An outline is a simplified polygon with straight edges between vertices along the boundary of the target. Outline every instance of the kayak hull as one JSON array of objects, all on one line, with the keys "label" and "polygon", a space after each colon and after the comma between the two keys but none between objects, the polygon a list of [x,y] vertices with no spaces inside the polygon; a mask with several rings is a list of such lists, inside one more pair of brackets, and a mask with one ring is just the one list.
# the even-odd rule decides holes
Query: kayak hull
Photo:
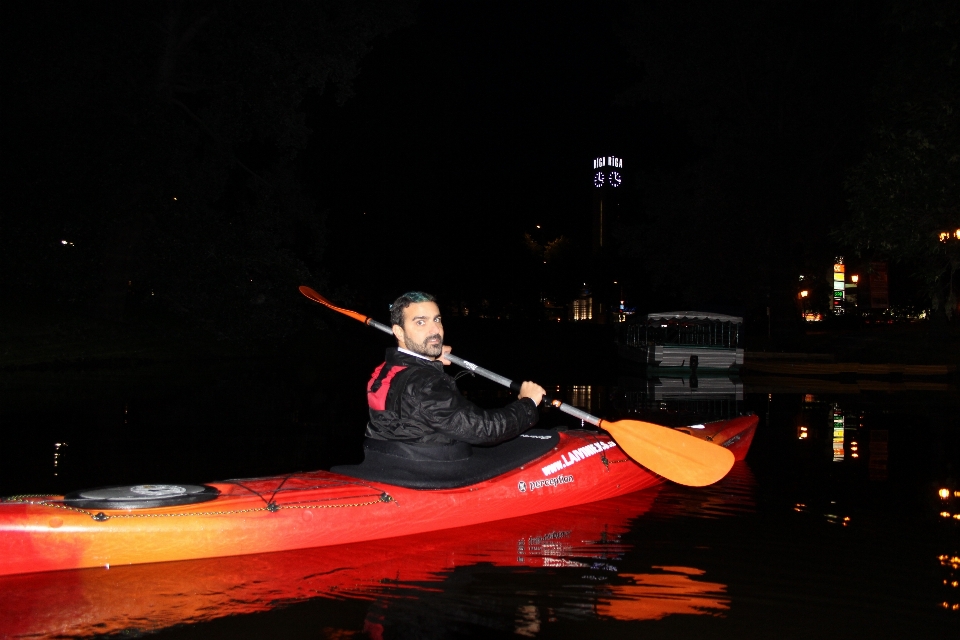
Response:
[{"label": "kayak hull", "polygon": [[[637,541],[626,534],[646,515],[662,518],[685,516],[715,518],[725,514],[753,512],[754,483],[748,467],[741,461],[721,482],[709,487],[689,489],[661,485],[608,500],[521,517],[394,538],[291,551],[73,571],[34,573],[0,577],[4,606],[0,608],[0,637],[137,637],[179,625],[193,625],[221,618],[258,613],[309,601],[326,610],[347,599],[368,600],[367,620],[380,623],[403,620],[408,605],[423,611],[424,600],[442,594],[454,599],[475,594],[475,585],[526,580],[529,572],[545,569],[580,606],[569,608],[579,620],[586,604],[599,619],[658,620],[675,614],[716,616],[729,608],[728,587],[697,566],[651,566],[623,561]],[[435,601],[427,607],[442,607]]]},{"label": "kayak hull", "polygon": [[[605,434],[579,430],[562,432],[557,447],[539,458],[492,479],[456,489],[429,490],[411,489],[320,471],[263,478],[209,483],[221,493],[216,499],[199,504],[145,509],[99,510],[69,507],[60,496],[13,497],[0,501],[0,575],[255,554],[319,547],[389,538],[470,525],[565,508],[631,493],[662,483],[664,479],[633,461]],[[739,460],[745,456],[757,424],[757,416],[746,416],[711,424],[691,435],[727,445]],[[567,463],[561,471],[549,473],[543,470],[560,459]]]}]

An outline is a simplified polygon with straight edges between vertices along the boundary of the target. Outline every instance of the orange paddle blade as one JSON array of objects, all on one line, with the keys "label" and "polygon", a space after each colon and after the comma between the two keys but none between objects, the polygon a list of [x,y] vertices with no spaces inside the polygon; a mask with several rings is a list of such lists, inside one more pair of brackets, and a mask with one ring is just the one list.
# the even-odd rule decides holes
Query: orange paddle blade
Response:
[{"label": "orange paddle blade", "polygon": [[329,308],[340,313],[367,324],[369,318],[357,312],[338,307],[333,304],[324,297],[311,288],[306,286],[300,286],[299,289],[304,296]]},{"label": "orange paddle blade", "polygon": [[612,422],[601,420],[599,426],[610,434],[625,453],[642,465],[673,482],[689,486],[704,486],[712,484],[723,478],[733,466],[735,458],[732,452],[720,446],[681,432],[643,421],[627,420]]}]

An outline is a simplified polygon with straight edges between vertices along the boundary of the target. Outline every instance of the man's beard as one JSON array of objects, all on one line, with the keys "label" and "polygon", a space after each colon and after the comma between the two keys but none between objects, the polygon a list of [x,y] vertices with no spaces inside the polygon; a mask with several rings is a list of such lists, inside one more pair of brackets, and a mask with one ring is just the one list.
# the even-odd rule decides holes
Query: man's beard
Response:
[{"label": "man's beard", "polygon": [[[404,334],[404,342],[408,350],[423,356],[434,357],[440,356],[442,352],[443,342],[441,334],[434,334],[425,338],[423,343],[416,343]],[[434,344],[429,344],[429,341],[435,338],[439,341]]]}]

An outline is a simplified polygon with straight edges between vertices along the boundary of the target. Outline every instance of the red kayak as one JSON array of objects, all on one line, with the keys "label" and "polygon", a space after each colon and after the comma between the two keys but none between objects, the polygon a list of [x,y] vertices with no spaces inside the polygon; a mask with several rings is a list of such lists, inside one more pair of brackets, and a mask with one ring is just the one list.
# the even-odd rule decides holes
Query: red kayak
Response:
[{"label": "red kayak", "polygon": [[[142,635],[178,625],[203,623],[222,617],[257,613],[316,598],[369,600],[365,632],[376,638],[377,626],[395,624],[416,601],[448,588],[441,583],[466,571],[480,580],[504,578],[499,568],[546,569],[555,573],[582,606],[571,609],[575,614],[615,620],[655,620],[675,615],[722,615],[730,607],[725,585],[696,566],[652,566],[642,572],[624,573],[620,560],[633,548],[620,540],[635,519],[649,513],[672,516],[688,513],[706,516],[752,510],[752,479],[745,463],[737,463],[726,479],[711,487],[692,490],[671,487],[671,493],[664,499],[663,485],[629,495],[530,516],[403,537],[286,552],[62,572],[49,572],[0,577],[4,606],[0,608],[0,637],[32,637]],[[349,627],[339,634],[326,630],[327,636],[354,637],[358,629]]]},{"label": "red kayak", "polygon": [[[660,484],[665,479],[630,459],[608,435],[591,431],[573,430],[562,432],[529,432],[516,440],[519,446],[545,446],[549,449],[515,467],[466,486],[427,489],[372,480],[367,472],[341,468],[346,473],[319,471],[263,478],[216,482],[205,485],[140,485],[133,487],[99,489],[60,496],[14,496],[0,501],[0,575],[234,556],[321,547],[388,538],[471,525],[571,507],[623,495]],[[738,460],[746,456],[758,422],[757,416],[749,415],[689,428],[689,436],[727,447]]]}]

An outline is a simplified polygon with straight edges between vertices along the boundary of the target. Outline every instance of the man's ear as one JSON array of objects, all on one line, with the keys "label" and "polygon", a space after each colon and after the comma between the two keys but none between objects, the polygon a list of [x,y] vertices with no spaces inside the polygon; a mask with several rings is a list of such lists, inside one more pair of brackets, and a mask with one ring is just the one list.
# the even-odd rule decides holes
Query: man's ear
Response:
[{"label": "man's ear", "polygon": [[392,325],[392,329],[393,333],[397,340],[399,345],[405,349],[405,343],[403,338],[404,336],[402,328],[398,325]]}]

